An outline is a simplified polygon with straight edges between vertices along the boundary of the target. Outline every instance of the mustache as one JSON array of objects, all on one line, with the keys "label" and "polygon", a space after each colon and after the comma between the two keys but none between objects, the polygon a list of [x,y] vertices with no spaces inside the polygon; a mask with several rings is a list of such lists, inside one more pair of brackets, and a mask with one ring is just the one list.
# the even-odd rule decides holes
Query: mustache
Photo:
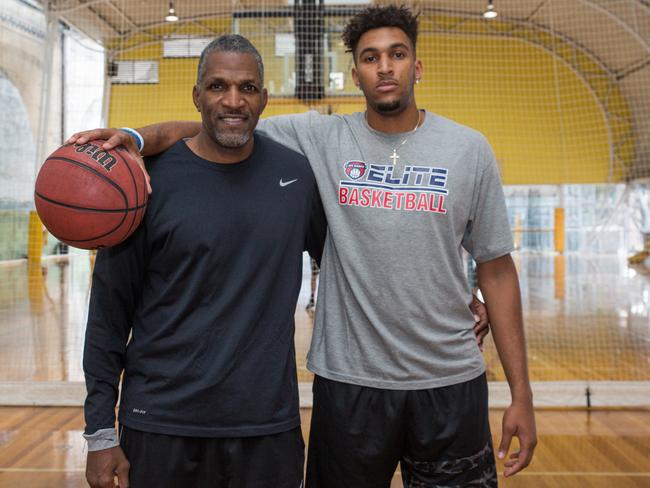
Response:
[{"label": "mustache", "polygon": [[235,117],[244,118],[248,118],[250,117],[250,113],[243,111],[231,111],[227,112],[218,113],[216,117],[223,118]]}]

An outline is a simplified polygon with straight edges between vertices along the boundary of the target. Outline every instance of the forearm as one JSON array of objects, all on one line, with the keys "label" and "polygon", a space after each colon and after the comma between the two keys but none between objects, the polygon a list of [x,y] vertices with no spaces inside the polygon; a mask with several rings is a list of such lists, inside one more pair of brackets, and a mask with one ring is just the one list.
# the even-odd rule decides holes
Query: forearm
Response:
[{"label": "forearm", "polygon": [[126,349],[135,315],[136,308],[142,292],[143,270],[146,265],[144,254],[146,239],[146,225],[142,225],[126,242],[114,247],[100,250],[95,261],[84,346],[83,366],[88,394],[84,406],[86,425],[85,434],[92,434],[101,429],[110,429],[115,427],[115,407],[118,397],[120,376],[125,366]]},{"label": "forearm", "polygon": [[513,401],[531,401],[532,393],[529,380],[520,292],[516,269],[509,254],[503,257],[478,265],[477,271],[479,286],[485,299],[491,324],[495,343],[511,392]]},{"label": "forearm", "polygon": [[164,151],[183,138],[193,137],[201,131],[201,122],[185,121],[174,121],[155,124],[136,129],[144,139],[144,147],[142,153],[143,157],[157,154]]},{"label": "forearm", "polygon": [[91,297],[91,307],[84,345],[83,364],[87,395],[84,405],[84,413],[86,425],[85,434],[90,435],[102,430],[115,428],[115,408],[119,393],[119,379],[124,367],[126,348],[128,340],[128,327],[114,327],[115,322],[107,318],[107,314],[99,317],[93,314],[93,310],[100,299]]}]

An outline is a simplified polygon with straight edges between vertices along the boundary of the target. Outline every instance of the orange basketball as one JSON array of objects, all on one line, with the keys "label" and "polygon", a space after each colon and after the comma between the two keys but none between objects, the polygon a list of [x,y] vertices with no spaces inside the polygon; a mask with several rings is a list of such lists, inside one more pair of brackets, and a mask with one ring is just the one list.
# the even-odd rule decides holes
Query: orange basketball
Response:
[{"label": "orange basketball", "polygon": [[85,249],[113,246],[122,242],[136,230],[145,213],[148,196],[144,174],[133,157],[121,146],[109,151],[102,150],[103,140],[95,140],[84,144],[65,145],[59,148],[48,157],[39,171],[35,187],[35,199],[36,209],[45,227],[58,239],[72,246]]}]

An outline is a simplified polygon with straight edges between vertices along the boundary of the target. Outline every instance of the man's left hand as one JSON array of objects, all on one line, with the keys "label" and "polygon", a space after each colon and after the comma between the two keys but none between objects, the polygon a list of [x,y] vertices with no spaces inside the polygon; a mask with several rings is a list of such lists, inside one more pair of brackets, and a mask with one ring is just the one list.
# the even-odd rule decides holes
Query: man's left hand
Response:
[{"label": "man's left hand", "polygon": [[[504,413],[502,424],[502,438],[497,454],[499,459],[505,459],[504,466],[504,476],[509,477],[514,475],[528,466],[532,459],[535,448],[537,444],[537,438],[534,414],[532,401],[514,401]],[[517,437],[519,441],[519,450],[514,452],[507,457],[511,442],[513,437]]]},{"label": "man's left hand", "polygon": [[475,321],[474,329],[477,343],[481,351],[483,351],[483,345],[484,339],[489,332],[489,319],[487,309],[484,303],[482,302],[474,295],[469,307],[473,314]]}]

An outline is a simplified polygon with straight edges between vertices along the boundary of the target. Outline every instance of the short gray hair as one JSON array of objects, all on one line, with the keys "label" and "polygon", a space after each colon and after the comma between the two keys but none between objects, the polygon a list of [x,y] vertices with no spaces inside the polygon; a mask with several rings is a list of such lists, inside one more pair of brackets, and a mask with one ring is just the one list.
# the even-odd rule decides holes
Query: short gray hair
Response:
[{"label": "short gray hair", "polygon": [[205,66],[208,55],[215,52],[228,52],[245,53],[253,55],[256,61],[262,86],[264,86],[264,68],[262,59],[260,53],[250,41],[241,35],[231,34],[218,37],[212,41],[205,47],[200,56],[197,73],[197,84],[199,86],[205,73]]}]

